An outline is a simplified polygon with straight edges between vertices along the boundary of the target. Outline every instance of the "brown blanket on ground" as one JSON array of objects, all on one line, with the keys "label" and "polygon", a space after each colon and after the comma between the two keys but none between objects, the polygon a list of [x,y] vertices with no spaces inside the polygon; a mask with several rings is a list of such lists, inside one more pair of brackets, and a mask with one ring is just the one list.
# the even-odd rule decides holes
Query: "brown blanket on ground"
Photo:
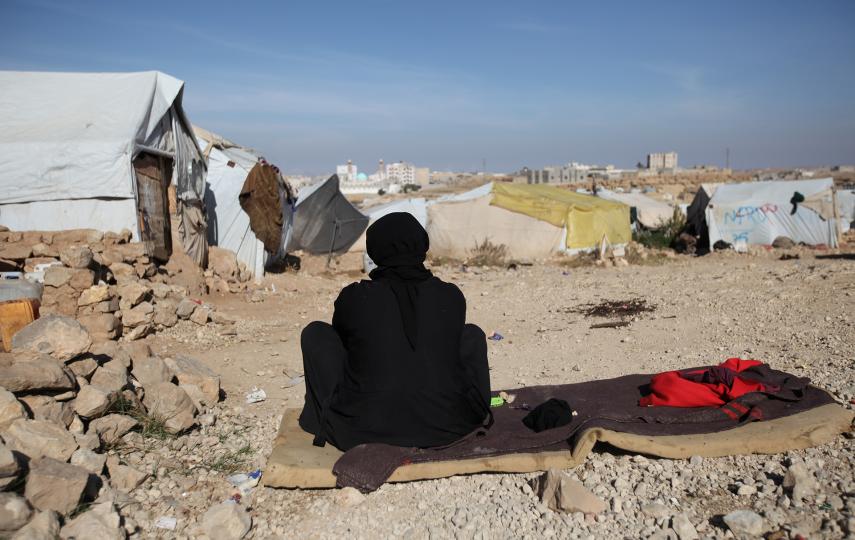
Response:
[{"label": "brown blanket on ground", "polygon": [[[379,444],[360,445],[343,454],[333,468],[338,487],[351,486],[366,492],[376,490],[400,466],[405,464],[485,457],[524,452],[540,452],[573,449],[577,443],[576,438],[588,429],[597,427],[619,432],[652,436],[714,433],[734,428],[746,422],[780,418],[835,402],[826,392],[807,384],[808,380],[781,372],[774,372],[791,380],[791,386],[804,386],[801,399],[787,401],[759,393],[748,394],[734,401],[744,413],[734,420],[717,407],[691,408],[659,407],[639,407],[638,400],[646,391],[651,375],[632,375],[611,379],[572,384],[529,387],[508,391],[516,396],[515,402],[493,409],[494,423],[489,429],[482,429],[447,447],[430,449],[405,448]],[[569,425],[537,433],[530,430],[522,422],[522,418],[533,408],[552,397],[566,400],[578,414]]]}]

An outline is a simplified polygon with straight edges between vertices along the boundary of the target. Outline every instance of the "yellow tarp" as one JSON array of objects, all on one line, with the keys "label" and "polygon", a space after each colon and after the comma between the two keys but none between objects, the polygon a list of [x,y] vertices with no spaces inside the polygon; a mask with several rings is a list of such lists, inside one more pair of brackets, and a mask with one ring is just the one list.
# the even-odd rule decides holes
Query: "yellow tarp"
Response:
[{"label": "yellow tarp", "polygon": [[582,249],[595,247],[605,234],[609,242],[613,244],[627,243],[631,240],[630,217],[630,208],[623,204],[546,185],[538,185],[494,183],[492,205],[542,220],[559,227],[567,226],[566,247],[570,249]]}]

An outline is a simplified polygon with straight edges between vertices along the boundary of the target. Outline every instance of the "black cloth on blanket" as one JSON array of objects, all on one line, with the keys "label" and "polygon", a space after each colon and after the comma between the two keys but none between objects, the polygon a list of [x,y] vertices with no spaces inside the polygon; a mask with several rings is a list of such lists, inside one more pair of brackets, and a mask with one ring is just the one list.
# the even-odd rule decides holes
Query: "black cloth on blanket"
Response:
[{"label": "black cloth on blanket", "polygon": [[[780,418],[835,402],[827,393],[804,382],[800,400],[792,400],[792,394],[787,394],[786,399],[778,399],[773,395],[758,393],[747,394],[721,407],[684,408],[680,407],[640,407],[637,399],[646,394],[651,375],[640,374],[573,384],[526,387],[507,391],[516,395],[514,402],[493,409],[493,425],[488,429],[479,427],[458,443],[437,449],[404,448],[378,444],[359,445],[344,453],[332,469],[339,487],[352,486],[364,492],[377,490],[401,464],[489,457],[514,453],[571,450],[575,447],[583,433],[592,428],[602,428],[614,431],[649,436],[684,435],[714,433],[731,429],[747,422]],[[536,433],[524,425],[522,420],[533,407],[551,398],[565,399],[578,414],[569,425]],[[791,375],[770,368],[769,375],[777,380],[795,378]]]},{"label": "black cloth on blanket", "polygon": [[552,398],[536,407],[527,415],[522,420],[523,424],[535,432],[539,432],[563,426],[572,422],[573,416],[573,410],[565,400]]}]

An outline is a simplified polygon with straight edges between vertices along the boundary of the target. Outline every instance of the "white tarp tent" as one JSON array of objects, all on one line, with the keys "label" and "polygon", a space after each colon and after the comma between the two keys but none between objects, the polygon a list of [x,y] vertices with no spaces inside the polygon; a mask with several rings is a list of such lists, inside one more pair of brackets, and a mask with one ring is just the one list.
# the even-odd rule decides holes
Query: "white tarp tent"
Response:
[{"label": "white tarp tent", "polygon": [[838,190],[836,193],[838,208],[838,215],[840,218],[840,229],[842,233],[847,231],[851,228],[851,224],[855,221],[855,190]]},{"label": "white tarp tent", "polygon": [[[80,73],[0,72],[0,224],[19,230],[60,230],[74,228],[92,228],[107,231],[130,230],[136,240],[146,240],[147,203],[140,191],[135,159],[143,153],[171,166],[163,166],[163,177],[171,177],[182,216],[184,248],[199,250],[199,230],[204,241],[204,215],[191,209],[201,209],[205,180],[205,165],[182,108],[183,82],[165,74],[155,71],[134,73]],[[161,211],[166,201],[155,201]]]},{"label": "white tarp tent", "polygon": [[640,193],[619,193],[600,187],[597,191],[597,196],[609,200],[619,202],[636,209],[636,218],[639,224],[648,229],[656,229],[664,226],[673,216],[673,207],[665,203],[658,201]]},{"label": "white tarp tent", "polygon": [[207,179],[208,188],[205,195],[205,203],[208,219],[208,228],[207,237],[209,243],[234,252],[238,260],[244,263],[256,279],[263,276],[268,255],[264,248],[264,244],[257,238],[250,227],[250,218],[240,206],[239,195],[249,173],[259,161],[260,156],[254,151],[248,148],[242,147],[195,125],[193,128],[200,146],[207,159],[208,170]]},{"label": "white tarp tent", "polygon": [[[833,178],[810,180],[755,182],[718,185],[706,207],[705,215],[709,233],[709,241],[711,246],[720,240],[733,244],[750,244],[771,245],[778,236],[785,236],[798,243],[836,247],[838,243],[834,204]],[[804,202],[797,204],[794,213],[791,201],[797,192],[804,197]]]}]

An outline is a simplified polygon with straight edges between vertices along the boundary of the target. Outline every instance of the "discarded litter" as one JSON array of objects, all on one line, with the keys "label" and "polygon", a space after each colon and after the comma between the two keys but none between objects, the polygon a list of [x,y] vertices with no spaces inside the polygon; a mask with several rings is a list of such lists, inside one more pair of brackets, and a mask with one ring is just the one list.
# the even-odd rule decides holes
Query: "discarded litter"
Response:
[{"label": "discarded litter", "polygon": [[266,393],[263,389],[259,389],[254,387],[246,396],[246,403],[251,404],[260,402],[265,401],[267,397]]},{"label": "discarded litter", "polygon": [[505,401],[502,397],[498,396],[494,396],[496,397],[491,397],[490,403],[490,407],[499,407],[503,405],[504,405]]},{"label": "discarded litter", "polygon": [[237,487],[241,486],[245,483],[252,483],[253,488],[258,482],[261,476],[261,470],[259,469],[249,473],[240,473],[229,476],[227,479],[231,484]]},{"label": "discarded litter", "polygon": [[499,341],[505,338],[504,337],[504,336],[497,332],[494,331],[486,338],[495,341]]},{"label": "discarded litter", "polygon": [[169,530],[171,531],[176,529],[177,523],[177,519],[174,517],[162,516],[156,519],[154,524],[156,528]]},{"label": "discarded litter", "polygon": [[510,404],[514,402],[516,398],[516,394],[510,394],[504,391],[500,391],[499,395],[506,403]]},{"label": "discarded litter", "polygon": [[300,376],[292,378],[281,386],[283,388],[289,388],[297,385],[303,382],[304,380],[304,376]]}]

